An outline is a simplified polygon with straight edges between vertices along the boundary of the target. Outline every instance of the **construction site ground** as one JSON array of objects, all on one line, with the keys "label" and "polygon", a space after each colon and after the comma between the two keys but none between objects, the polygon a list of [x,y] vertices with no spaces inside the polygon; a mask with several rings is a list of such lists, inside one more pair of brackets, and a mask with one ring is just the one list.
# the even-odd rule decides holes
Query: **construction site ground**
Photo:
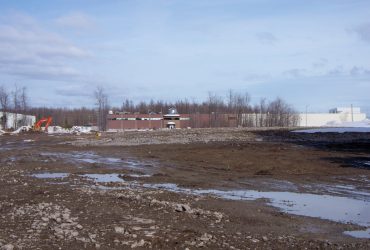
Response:
[{"label": "construction site ground", "polygon": [[[285,209],[287,204],[274,203],[268,196],[280,195],[295,196],[309,194],[311,198],[328,198],[326,207],[334,209],[339,204],[331,203],[330,197],[339,197],[370,202],[370,133],[318,134],[293,133],[286,129],[216,129],[160,130],[158,131],[127,131],[123,133],[103,133],[101,137],[90,134],[82,135],[31,133],[0,136],[0,249],[228,249],[370,249],[370,238],[351,237],[343,232],[367,230],[366,225],[330,220],[324,216],[303,216]],[[250,192],[254,198],[247,198]],[[291,204],[293,211],[296,204]],[[368,212],[364,211],[367,220]]]}]

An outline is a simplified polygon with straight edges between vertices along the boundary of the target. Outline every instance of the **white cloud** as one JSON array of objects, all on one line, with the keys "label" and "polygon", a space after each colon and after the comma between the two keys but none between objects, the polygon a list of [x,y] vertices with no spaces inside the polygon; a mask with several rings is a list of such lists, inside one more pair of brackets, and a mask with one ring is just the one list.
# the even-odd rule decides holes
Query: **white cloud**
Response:
[{"label": "white cloud", "polygon": [[295,68],[288,70],[282,73],[285,75],[289,77],[298,78],[298,77],[302,77],[306,74],[306,70],[304,69],[298,68]]},{"label": "white cloud", "polygon": [[0,19],[0,72],[10,75],[25,76],[34,79],[47,79],[49,78],[62,80],[66,77],[69,79],[80,74],[78,69],[72,65],[90,56],[88,52],[73,44],[58,34],[45,30],[42,26],[38,24],[36,20],[29,16],[18,14],[12,16],[6,21]]},{"label": "white cloud", "polygon": [[259,41],[264,44],[274,44],[278,39],[277,40],[276,36],[269,32],[258,32],[256,35]]},{"label": "white cloud", "polygon": [[88,30],[93,28],[95,24],[91,17],[83,13],[79,12],[74,12],[67,15],[59,17],[55,21],[58,25],[62,27],[75,29],[80,30]]},{"label": "white cloud", "polygon": [[370,44],[370,23],[364,23],[360,25],[359,25],[351,30],[356,33],[359,37],[361,39],[366,42],[369,42]]}]

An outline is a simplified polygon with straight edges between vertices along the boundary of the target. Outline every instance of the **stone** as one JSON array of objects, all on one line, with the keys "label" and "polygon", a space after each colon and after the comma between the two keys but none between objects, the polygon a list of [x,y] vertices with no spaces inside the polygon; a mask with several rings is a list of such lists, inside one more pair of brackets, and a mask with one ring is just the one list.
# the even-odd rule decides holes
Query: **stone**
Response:
[{"label": "stone", "polygon": [[0,248],[2,250],[13,250],[14,248],[15,247],[11,244],[7,244],[3,246]]},{"label": "stone", "polygon": [[191,210],[190,206],[185,204],[177,204],[175,208],[175,211],[180,212],[190,212]]},{"label": "stone", "polygon": [[123,234],[125,233],[125,229],[122,227],[115,227],[114,229],[116,233]]},{"label": "stone", "polygon": [[145,242],[142,238],[140,241],[136,242],[131,245],[131,248],[141,247],[145,245]]},{"label": "stone", "polygon": [[76,231],[72,231],[71,234],[73,237],[76,237],[80,234]]},{"label": "stone", "polygon": [[47,222],[49,221],[49,218],[46,217],[42,217],[42,221]]},{"label": "stone", "polygon": [[206,233],[204,234],[200,237],[200,239],[201,241],[206,242],[208,242],[211,238],[212,240],[212,235]]}]

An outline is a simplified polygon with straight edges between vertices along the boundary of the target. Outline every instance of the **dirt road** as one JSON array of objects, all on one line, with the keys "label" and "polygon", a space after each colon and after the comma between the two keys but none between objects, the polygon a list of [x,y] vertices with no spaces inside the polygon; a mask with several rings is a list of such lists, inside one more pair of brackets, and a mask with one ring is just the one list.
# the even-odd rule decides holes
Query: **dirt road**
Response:
[{"label": "dirt road", "polygon": [[316,135],[296,134],[280,129],[269,130],[245,129],[190,129],[192,130],[127,132],[123,134],[104,134],[100,139],[90,135],[67,135],[21,134],[17,136],[0,136],[0,249],[182,249],[275,249],[320,248],[369,249],[370,207],[370,134]]}]

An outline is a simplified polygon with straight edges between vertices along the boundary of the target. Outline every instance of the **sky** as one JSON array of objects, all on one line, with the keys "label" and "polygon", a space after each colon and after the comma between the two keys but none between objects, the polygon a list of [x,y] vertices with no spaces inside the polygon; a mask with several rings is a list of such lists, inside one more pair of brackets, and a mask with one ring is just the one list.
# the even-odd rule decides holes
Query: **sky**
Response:
[{"label": "sky", "polygon": [[118,106],[127,98],[135,101],[188,99],[198,101],[206,100],[209,91],[225,97],[229,89],[239,92],[248,92],[252,98],[252,103],[258,103],[261,98],[273,99],[280,96],[299,111],[318,112],[327,112],[330,108],[355,105],[370,113],[370,0],[360,0],[213,0],[90,0],[40,1],[0,0],[0,84],[11,90],[15,84],[27,87],[30,104],[35,106],[67,107],[94,106],[93,92],[97,86],[104,86],[111,105]]}]

